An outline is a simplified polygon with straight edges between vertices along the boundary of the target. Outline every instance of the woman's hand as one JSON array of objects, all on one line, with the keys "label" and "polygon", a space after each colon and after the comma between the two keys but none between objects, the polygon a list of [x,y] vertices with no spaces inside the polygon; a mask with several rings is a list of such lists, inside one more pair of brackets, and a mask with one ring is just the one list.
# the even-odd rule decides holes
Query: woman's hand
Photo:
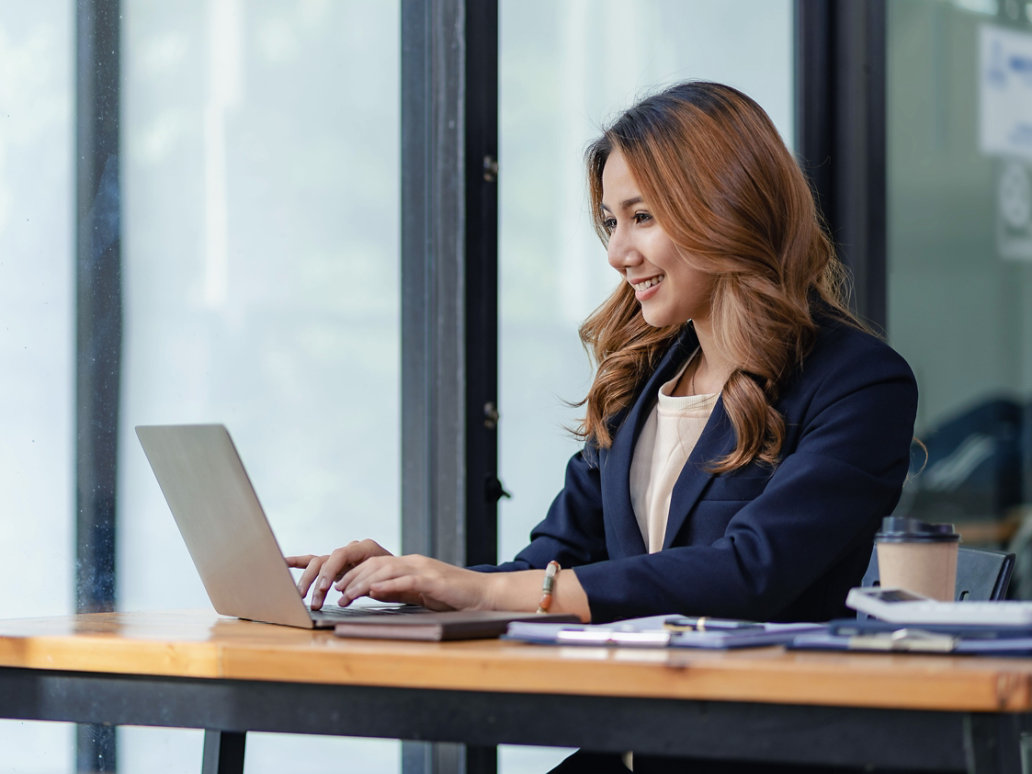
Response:
[{"label": "woman's hand", "polygon": [[393,556],[383,555],[370,557],[348,571],[334,585],[342,595],[338,604],[346,605],[363,595],[380,601],[399,602],[421,605],[434,610],[492,609],[491,587],[498,580],[492,575],[464,569],[420,555]]},{"label": "woman's hand", "polygon": [[[544,570],[486,573],[463,569],[422,555],[395,556],[370,539],[355,542],[322,556],[309,555],[285,557],[289,567],[304,569],[297,586],[302,596],[312,590],[311,605],[313,609],[321,609],[331,585],[341,592],[340,605],[345,606],[361,596],[368,596],[376,600],[417,604],[436,610],[477,609],[534,611],[541,596]],[[551,611],[574,613],[587,623],[591,618],[587,597],[573,570],[565,570],[557,580]]]},{"label": "woman's hand", "polygon": [[288,567],[304,570],[297,584],[301,596],[305,597],[312,588],[311,608],[316,609],[321,608],[331,584],[339,580],[350,570],[356,567],[370,557],[391,556],[389,552],[374,541],[368,539],[360,541],[354,541],[346,546],[337,549],[328,555],[318,556],[314,555],[292,556],[285,557]]}]

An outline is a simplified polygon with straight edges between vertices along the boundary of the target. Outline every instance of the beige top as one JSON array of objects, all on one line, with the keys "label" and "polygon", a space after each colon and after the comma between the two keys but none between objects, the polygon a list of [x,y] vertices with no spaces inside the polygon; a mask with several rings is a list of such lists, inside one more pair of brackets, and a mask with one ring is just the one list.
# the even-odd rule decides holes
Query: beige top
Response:
[{"label": "beige top", "polygon": [[663,546],[672,490],[683,468],[703,431],[720,393],[675,397],[671,395],[687,364],[675,376],[658,390],[658,401],[653,407],[638,439],[632,461],[629,481],[632,506],[647,549],[651,553],[659,551]]}]

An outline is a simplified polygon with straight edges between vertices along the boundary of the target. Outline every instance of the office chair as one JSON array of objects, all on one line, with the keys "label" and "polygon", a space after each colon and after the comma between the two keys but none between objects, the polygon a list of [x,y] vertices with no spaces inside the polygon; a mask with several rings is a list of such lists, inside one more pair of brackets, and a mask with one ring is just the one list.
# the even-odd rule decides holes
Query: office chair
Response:
[{"label": "office chair", "polygon": [[[958,549],[957,568],[956,597],[957,601],[975,601],[1000,600],[1005,598],[1009,587],[1015,559],[1015,554],[995,550],[961,547]],[[863,586],[867,587],[880,585],[877,552],[875,548],[862,582]]]}]

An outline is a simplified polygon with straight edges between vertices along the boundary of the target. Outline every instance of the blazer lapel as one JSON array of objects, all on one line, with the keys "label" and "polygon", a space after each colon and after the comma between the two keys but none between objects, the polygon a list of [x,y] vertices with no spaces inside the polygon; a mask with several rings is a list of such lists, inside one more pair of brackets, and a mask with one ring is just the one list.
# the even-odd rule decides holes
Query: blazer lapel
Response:
[{"label": "blazer lapel", "polygon": [[669,548],[685,521],[714,475],[706,469],[709,464],[732,451],[735,444],[735,434],[721,396],[714,407],[705,428],[674,486],[672,492],[663,548]]},{"label": "blazer lapel", "polygon": [[629,473],[637,440],[656,398],[659,387],[673,376],[690,354],[699,344],[692,327],[688,327],[670,348],[638,394],[637,399],[619,425],[607,455],[606,475],[602,479],[604,500],[611,506],[606,511],[607,531],[611,531],[616,540],[614,545],[610,545],[610,558],[616,558],[613,549],[618,546],[627,556],[645,553],[646,549],[632,506],[629,488]]}]

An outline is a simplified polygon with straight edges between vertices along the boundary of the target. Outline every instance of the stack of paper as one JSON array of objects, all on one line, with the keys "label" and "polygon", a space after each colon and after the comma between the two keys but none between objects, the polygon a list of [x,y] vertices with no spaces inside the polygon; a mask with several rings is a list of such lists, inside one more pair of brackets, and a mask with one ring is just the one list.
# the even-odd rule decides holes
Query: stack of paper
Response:
[{"label": "stack of paper", "polygon": [[661,615],[623,620],[607,624],[574,625],[531,622],[516,622],[509,624],[505,638],[539,644],[588,645],[607,645],[631,647],[675,647],[720,649],[761,646],[787,643],[801,633],[819,631],[824,628],[822,624],[802,623],[780,624],[742,621],[714,618],[689,618],[677,615]]}]

